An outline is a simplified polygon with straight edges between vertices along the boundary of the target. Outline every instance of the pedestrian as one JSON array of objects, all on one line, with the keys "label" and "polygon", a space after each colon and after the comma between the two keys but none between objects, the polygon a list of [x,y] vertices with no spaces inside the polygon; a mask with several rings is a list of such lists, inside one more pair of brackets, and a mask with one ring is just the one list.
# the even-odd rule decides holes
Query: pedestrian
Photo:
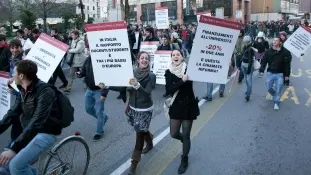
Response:
[{"label": "pedestrian", "polygon": [[10,72],[9,59],[11,58],[11,54],[10,50],[9,45],[6,40],[6,36],[1,34],[0,35],[0,71],[6,72]]},{"label": "pedestrian", "polygon": [[286,51],[282,46],[282,39],[279,37],[275,37],[273,43],[273,47],[268,50],[263,57],[261,67],[259,71],[261,75],[262,76],[266,68],[267,63],[268,64],[266,84],[268,92],[273,96],[274,106],[274,110],[279,110],[279,107],[281,95],[281,91],[284,83],[284,76],[286,81],[287,80],[289,79],[290,72],[290,60]]},{"label": "pedestrian", "polygon": [[93,138],[93,141],[98,141],[103,137],[104,131],[104,126],[108,119],[108,117],[104,112],[104,107],[106,98],[109,91],[109,90],[103,87],[103,88],[100,87],[95,85],[93,70],[91,58],[91,56],[89,56],[84,63],[80,72],[77,72],[77,76],[80,78],[84,77],[84,81],[87,87],[87,89],[85,93],[85,109],[87,113],[97,119],[97,126],[96,133]]},{"label": "pedestrian", "polygon": [[[133,126],[136,133],[136,142],[134,150],[132,155],[132,159],[131,166],[128,173],[130,175],[135,174],[138,164],[141,158],[141,153],[148,153],[153,147],[153,143],[152,141],[153,137],[149,130],[150,123],[152,118],[153,112],[154,107],[152,97],[152,92],[155,87],[156,81],[156,76],[150,70],[150,56],[145,52],[140,52],[138,55],[136,64],[133,67],[134,74],[134,78],[130,79],[129,83],[131,87],[129,88],[130,94],[128,106],[126,110],[126,114],[129,118],[129,123]],[[143,150],[144,144],[146,141],[146,146]]]},{"label": "pedestrian", "polygon": [[[183,174],[187,170],[188,164],[188,155],[190,150],[191,144],[190,135],[192,127],[193,121],[196,120],[200,113],[197,99],[194,94],[193,87],[193,82],[188,80],[188,76],[189,75],[185,74],[187,66],[185,61],[183,55],[182,51],[178,50],[173,50],[171,55],[171,59],[172,63],[170,64],[169,69],[165,71],[166,86],[166,90],[169,94],[173,96],[174,100],[169,108],[170,126],[170,133],[172,138],[176,139],[181,141],[183,145],[183,153],[178,171],[179,174]],[[180,133],[180,129],[182,126],[182,133]]]},{"label": "pedestrian", "polygon": [[68,82],[67,86],[63,89],[62,90],[69,95],[71,92],[73,81],[75,74],[83,65],[85,60],[86,60],[86,56],[84,51],[85,49],[85,43],[82,38],[81,40],[80,38],[80,34],[78,30],[73,30],[71,33],[72,41],[70,45],[70,49],[68,51],[67,57],[66,59],[67,63],[70,67],[69,71]]},{"label": "pedestrian", "polygon": [[243,54],[241,60],[241,64],[240,68],[241,72],[246,79],[246,83],[247,89],[245,93],[245,100],[248,101],[250,100],[250,96],[252,92],[252,77],[254,69],[253,67],[254,63],[255,52],[252,46],[252,41],[250,36],[245,36],[243,39],[243,47],[242,45],[243,50]]}]

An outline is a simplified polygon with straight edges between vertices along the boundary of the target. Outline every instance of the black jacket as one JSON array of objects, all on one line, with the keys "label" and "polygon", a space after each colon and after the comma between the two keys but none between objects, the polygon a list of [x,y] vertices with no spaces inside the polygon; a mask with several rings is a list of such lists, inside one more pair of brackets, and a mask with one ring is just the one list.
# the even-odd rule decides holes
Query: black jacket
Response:
[{"label": "black jacket", "polygon": [[10,72],[10,69],[9,60],[11,57],[11,53],[9,48],[7,47],[3,47],[5,48],[0,48],[0,71],[9,72]]},{"label": "black jacket", "polygon": [[[85,82],[85,83],[89,89],[94,91],[97,90],[101,89],[101,88],[95,85],[93,70],[92,66],[91,57],[89,56],[85,61],[82,68],[80,72],[80,74],[78,74],[78,77],[81,78],[86,77],[84,78]],[[109,90],[105,88],[103,90],[102,88],[101,94],[102,96],[107,97]]]},{"label": "black jacket", "polygon": [[61,117],[59,109],[56,102],[56,94],[55,90],[50,87],[46,87],[40,92],[35,91],[41,86],[43,86],[46,84],[38,79],[36,79],[28,88],[27,93],[21,86],[17,86],[20,92],[15,101],[15,103],[0,122],[0,134],[7,130],[11,126],[13,121],[17,118],[19,118],[23,128],[23,132],[14,142],[10,149],[17,153],[22,149],[26,147],[35,136],[39,133],[44,133],[56,135],[60,135],[62,130]]},{"label": "black jacket", "polygon": [[195,120],[200,114],[200,112],[197,99],[195,97],[193,89],[193,82],[191,81],[183,82],[183,80],[170,72],[170,70],[166,70],[165,74],[166,84],[166,92],[169,94],[173,96],[175,92],[179,90],[179,91],[172,105],[169,110],[169,115],[171,119],[180,120]]},{"label": "black jacket", "polygon": [[248,73],[249,75],[251,71],[254,63],[254,59],[255,53],[253,49],[252,50],[251,45],[247,45],[249,46],[245,46],[243,49],[243,54],[240,61],[238,63],[238,67],[241,67],[242,62],[244,63],[248,63],[247,75]]},{"label": "black jacket", "polygon": [[291,56],[289,52],[282,47],[279,51],[275,50],[272,48],[271,48],[265,52],[265,54],[261,62],[261,67],[259,71],[260,72],[264,72],[266,68],[267,63],[268,65],[267,73],[268,72],[275,73],[284,73],[284,76],[287,77],[289,76],[291,72],[290,67]]}]

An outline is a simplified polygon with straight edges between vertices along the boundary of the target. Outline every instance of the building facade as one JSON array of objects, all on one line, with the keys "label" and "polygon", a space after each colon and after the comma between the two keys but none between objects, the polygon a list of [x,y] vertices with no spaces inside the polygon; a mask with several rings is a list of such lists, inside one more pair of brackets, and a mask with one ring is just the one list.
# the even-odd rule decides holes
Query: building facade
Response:
[{"label": "building facade", "polygon": [[[194,16],[198,13],[208,11],[215,11],[216,8],[224,7],[225,14],[223,15],[227,18],[234,19],[232,20],[246,21],[250,20],[251,0],[200,0],[196,0],[196,4],[192,4],[187,0],[129,0],[130,10],[129,18],[131,23],[146,24],[153,24],[155,20],[155,8],[160,7],[168,7],[169,19],[173,24],[182,24],[186,16]],[[108,0],[108,5],[116,8],[121,0]]]},{"label": "building facade", "polygon": [[273,21],[280,20],[286,20],[291,16],[295,16],[299,14],[299,4],[301,0],[252,0],[251,5],[252,12],[251,16],[251,20],[254,21],[270,21],[275,20]]},{"label": "building facade", "polygon": [[300,12],[303,13],[310,13],[311,11],[311,0],[300,0],[299,9]]}]

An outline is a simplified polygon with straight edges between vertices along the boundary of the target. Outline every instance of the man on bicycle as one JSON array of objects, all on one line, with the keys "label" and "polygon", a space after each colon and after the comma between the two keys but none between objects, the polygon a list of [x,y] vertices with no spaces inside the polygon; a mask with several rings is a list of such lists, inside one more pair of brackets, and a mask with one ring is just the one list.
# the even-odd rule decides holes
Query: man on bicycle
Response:
[{"label": "man on bicycle", "polygon": [[[7,130],[11,125],[13,121],[19,119],[23,128],[23,132],[11,145],[8,150],[5,151],[0,154],[0,175],[33,175],[37,174],[36,170],[30,167],[37,160],[41,153],[45,151],[56,142],[56,135],[61,134],[62,128],[60,111],[56,101],[56,91],[50,86],[44,86],[47,84],[39,80],[36,75],[38,69],[36,63],[29,60],[23,60],[16,64],[14,71],[14,79],[17,85],[21,95],[18,96],[14,104],[0,122],[0,134]],[[36,92],[41,86],[45,88]]]}]

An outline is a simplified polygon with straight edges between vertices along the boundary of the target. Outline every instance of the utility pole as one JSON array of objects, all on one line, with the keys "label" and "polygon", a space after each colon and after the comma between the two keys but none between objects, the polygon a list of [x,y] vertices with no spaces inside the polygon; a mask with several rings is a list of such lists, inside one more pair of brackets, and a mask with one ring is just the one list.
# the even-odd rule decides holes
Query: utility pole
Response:
[{"label": "utility pole", "polygon": [[85,20],[84,7],[84,5],[82,1],[83,0],[79,0],[79,2],[78,6],[80,7],[82,18],[82,24],[84,27]]}]

